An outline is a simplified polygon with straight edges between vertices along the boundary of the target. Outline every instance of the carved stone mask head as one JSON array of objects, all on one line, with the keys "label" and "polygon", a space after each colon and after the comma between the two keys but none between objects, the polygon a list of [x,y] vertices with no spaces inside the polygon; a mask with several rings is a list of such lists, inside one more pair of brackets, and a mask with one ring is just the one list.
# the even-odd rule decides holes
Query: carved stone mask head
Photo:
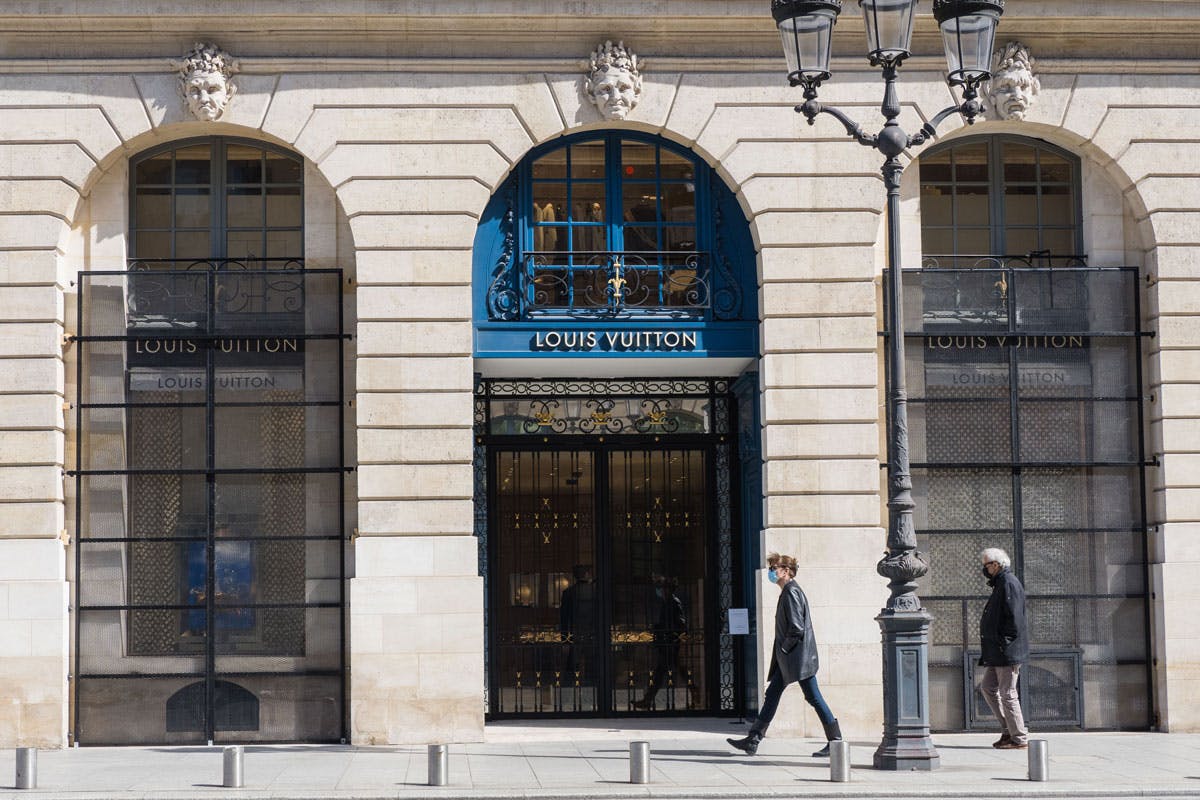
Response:
[{"label": "carved stone mask head", "polygon": [[1040,90],[1040,82],[1033,72],[1033,60],[1027,47],[1019,42],[1009,42],[996,57],[988,89],[988,96],[1000,120],[1023,120]]},{"label": "carved stone mask head", "polygon": [[237,90],[231,78],[240,68],[237,61],[213,44],[199,43],[181,60],[173,63],[179,75],[179,88],[186,106],[193,116],[202,121],[215,121],[221,117]]},{"label": "carved stone mask head", "polygon": [[592,52],[589,64],[590,72],[584,89],[605,119],[624,119],[637,104],[640,97],[642,82],[637,56],[627,50],[621,41],[615,45],[609,40]]}]

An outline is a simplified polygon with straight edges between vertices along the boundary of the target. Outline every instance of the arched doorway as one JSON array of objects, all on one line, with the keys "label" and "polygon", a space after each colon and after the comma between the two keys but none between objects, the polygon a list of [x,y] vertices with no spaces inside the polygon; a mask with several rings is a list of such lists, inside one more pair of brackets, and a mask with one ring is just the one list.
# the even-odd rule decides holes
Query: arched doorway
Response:
[{"label": "arched doorway", "polygon": [[[572,135],[533,150],[499,189],[482,216],[475,242],[476,420],[477,525],[487,594],[488,709],[491,716],[732,714],[743,708],[742,684],[754,671],[754,649],[729,630],[729,610],[754,605],[742,574],[755,561],[761,491],[757,428],[752,421],[757,399],[755,379],[734,382],[758,357],[756,264],[749,228],[732,193],[696,154],[656,136],[612,131]],[[740,423],[754,431],[739,436]]]}]

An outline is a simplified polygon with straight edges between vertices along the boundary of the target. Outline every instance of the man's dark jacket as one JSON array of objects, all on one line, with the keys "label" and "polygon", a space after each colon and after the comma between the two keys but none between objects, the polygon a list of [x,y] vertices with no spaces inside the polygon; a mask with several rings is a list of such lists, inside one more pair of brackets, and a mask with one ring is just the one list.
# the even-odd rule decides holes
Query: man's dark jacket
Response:
[{"label": "man's dark jacket", "polygon": [[792,580],[783,587],[777,606],[774,644],[768,680],[773,679],[777,672],[786,683],[803,680],[815,675],[818,670],[817,648],[806,597],[796,582]]},{"label": "man's dark jacket", "polygon": [[1029,642],[1025,608],[1025,594],[1022,584],[1006,566],[994,576],[987,580],[993,591],[984,609],[980,624],[981,650],[980,666],[1010,666],[1026,662],[1029,657]]}]

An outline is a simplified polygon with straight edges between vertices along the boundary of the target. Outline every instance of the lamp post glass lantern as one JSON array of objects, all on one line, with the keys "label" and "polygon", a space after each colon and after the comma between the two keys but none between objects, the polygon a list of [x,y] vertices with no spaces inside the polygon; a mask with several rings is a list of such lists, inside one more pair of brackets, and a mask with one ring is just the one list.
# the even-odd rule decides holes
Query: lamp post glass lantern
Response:
[{"label": "lamp post glass lantern", "polygon": [[1003,6],[987,0],[948,2],[935,0],[933,11],[942,33],[948,69],[948,82],[952,85],[965,85],[973,88],[990,76],[990,66],[996,29]]},{"label": "lamp post glass lantern", "polygon": [[791,85],[814,83],[818,85],[829,76],[830,47],[833,27],[841,8],[841,0],[775,0],[772,10],[779,30],[789,71],[788,77]]},{"label": "lamp post glass lantern", "polygon": [[[957,113],[970,125],[983,111],[977,96],[978,85],[988,78],[996,25],[1003,10],[1003,0],[934,0],[933,12],[944,38],[949,86],[963,86],[963,103],[943,109],[910,136],[896,122],[901,110],[896,88],[899,64],[908,56],[918,0],[859,0],[867,30],[867,57],[871,65],[881,67],[884,89],[880,110],[885,122],[877,134],[868,134],[842,110],[819,103],[817,88],[831,76],[829,65],[830,40],[835,19],[827,19],[832,5],[839,14],[841,4],[832,0],[773,0],[772,12],[783,37],[791,84],[804,86],[804,102],[796,107],[812,126],[821,113],[839,120],[850,137],[884,156],[882,171],[887,198],[887,292],[888,510],[887,552],[875,569],[889,580],[889,598],[877,618],[882,631],[884,678],[884,731],[873,760],[876,769],[931,770],[940,764],[929,734],[928,660],[930,616],[916,594],[917,580],[928,572],[928,564],[916,548],[908,438],[900,243],[900,180],[904,165],[900,157],[905,151],[931,140],[942,121]],[[794,34],[820,26],[826,37]]]},{"label": "lamp post glass lantern", "polygon": [[859,0],[864,19],[867,39],[868,57],[872,66],[890,62],[899,63],[910,54],[910,44],[915,18],[916,0]]}]

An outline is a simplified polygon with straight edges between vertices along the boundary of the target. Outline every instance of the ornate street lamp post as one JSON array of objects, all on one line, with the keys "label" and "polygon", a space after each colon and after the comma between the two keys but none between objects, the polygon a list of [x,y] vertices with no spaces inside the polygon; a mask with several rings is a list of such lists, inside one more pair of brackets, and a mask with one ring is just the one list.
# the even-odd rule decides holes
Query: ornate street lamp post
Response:
[{"label": "ornate street lamp post", "polygon": [[957,112],[971,125],[983,109],[978,97],[978,85],[989,77],[995,30],[1003,10],[1003,0],[934,0],[933,10],[944,39],[949,85],[963,87],[963,103],[942,110],[913,135],[906,134],[896,122],[901,110],[895,86],[899,64],[910,55],[910,42],[918,0],[858,0],[865,19],[869,63],[881,68],[885,84],[881,112],[886,122],[877,134],[867,134],[840,109],[824,106],[817,99],[817,89],[828,77],[832,31],[841,8],[842,0],[772,0],[772,12],[782,37],[791,86],[803,85],[805,102],[795,108],[813,125],[817,116],[825,112],[840,121],[852,138],[884,155],[882,173],[887,195],[888,271],[887,319],[888,447],[888,551],[876,570],[889,580],[890,597],[877,618],[882,631],[884,679],[884,733],[873,758],[876,769],[936,769],[940,760],[929,736],[928,672],[928,634],[931,618],[916,595],[917,580],[928,571],[928,564],[916,549],[908,439],[899,217],[902,152],[931,140],[941,122]]}]

